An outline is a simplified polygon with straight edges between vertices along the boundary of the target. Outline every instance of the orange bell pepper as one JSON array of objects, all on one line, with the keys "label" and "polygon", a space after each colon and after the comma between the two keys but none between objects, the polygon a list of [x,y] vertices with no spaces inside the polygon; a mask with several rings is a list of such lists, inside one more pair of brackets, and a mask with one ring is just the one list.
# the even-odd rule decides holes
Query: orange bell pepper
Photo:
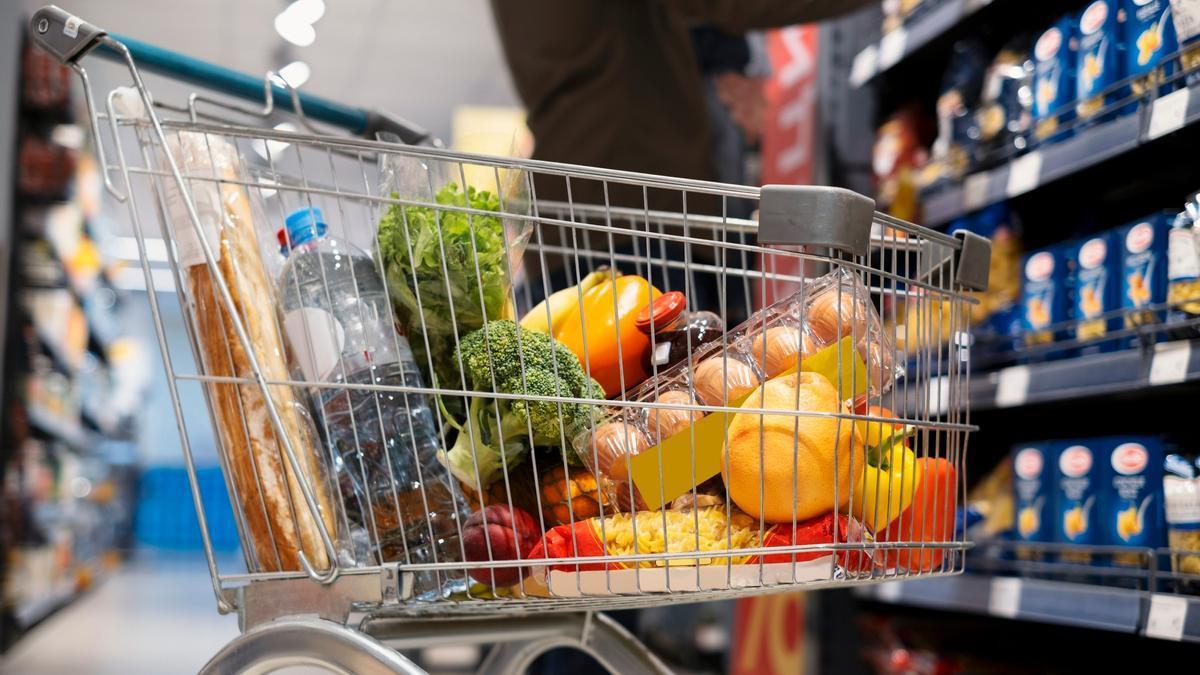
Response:
[{"label": "orange bell pepper", "polygon": [[[643,353],[649,346],[651,339],[636,327],[636,315],[662,294],[645,279],[636,275],[625,275],[601,283],[584,293],[579,307],[564,319],[561,329],[553,336],[577,356],[591,376],[599,382],[607,396],[611,397],[642,382],[649,376],[642,364]],[[619,332],[619,348],[617,338]]]},{"label": "orange bell pepper", "polygon": [[[878,541],[905,542],[948,542],[953,539],[958,495],[955,470],[952,464],[944,458],[925,458],[917,459],[919,477],[912,503],[901,515],[890,524],[882,536],[877,536]],[[938,547],[923,549],[895,549],[887,551],[885,558],[887,567],[899,567],[912,571],[929,572],[942,566],[943,550]]]}]

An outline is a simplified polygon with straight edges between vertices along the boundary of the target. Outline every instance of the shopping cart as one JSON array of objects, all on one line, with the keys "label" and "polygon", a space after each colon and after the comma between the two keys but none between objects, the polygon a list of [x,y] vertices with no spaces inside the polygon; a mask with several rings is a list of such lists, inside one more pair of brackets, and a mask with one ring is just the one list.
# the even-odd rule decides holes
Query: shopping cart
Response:
[{"label": "shopping cart", "polygon": [[[238,614],[243,634],[210,661],[204,672],[260,672],[295,663],[319,664],[345,672],[418,672],[399,650],[451,643],[496,644],[482,667],[501,673],[520,669],[545,650],[564,645],[587,651],[615,672],[665,671],[663,664],[601,611],[961,573],[969,542],[954,521],[965,498],[971,293],[986,289],[990,242],[968,234],[949,236],[877,213],[871,200],[843,189],[793,186],[749,187],[446,151],[413,125],[302,94],[271,73],[263,82],[113,35],[49,6],[30,20],[34,39],[80,73],[108,192],[126,206],[138,249],[218,608]],[[238,526],[248,572],[221,572],[214,557],[191,451],[197,425],[212,425]],[[232,96],[266,99],[262,110],[192,93],[185,106],[152,99],[139,73],[143,67]],[[169,343],[157,295],[164,272],[179,291],[195,369]],[[127,66],[132,87],[116,89],[97,107],[81,58],[94,51]],[[157,268],[147,250],[154,220],[166,245],[168,268]],[[180,405],[181,388],[202,389],[210,419]],[[294,113],[305,133],[265,127],[280,109]],[[320,132],[321,123],[368,135],[368,139]]]}]

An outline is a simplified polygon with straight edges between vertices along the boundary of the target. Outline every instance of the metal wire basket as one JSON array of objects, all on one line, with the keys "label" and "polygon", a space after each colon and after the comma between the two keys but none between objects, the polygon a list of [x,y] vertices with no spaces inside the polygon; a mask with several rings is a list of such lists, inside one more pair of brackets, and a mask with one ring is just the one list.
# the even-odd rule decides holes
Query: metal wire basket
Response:
[{"label": "metal wire basket", "polygon": [[[969,292],[985,289],[989,242],[969,235],[951,237],[874,212],[872,201],[840,188],[767,186],[762,189],[209,121],[194,94],[185,108],[156,107],[139,74],[129,42],[50,7],[33,16],[37,39],[87,79],[77,60],[96,46],[114,53],[129,66],[132,89],[113,91],[98,110],[85,86],[110,193],[128,205],[201,528],[206,530],[191,448],[198,427],[212,426],[243,544],[246,573],[219,571],[206,531],[203,542],[221,611],[239,611],[246,638],[295,629],[280,618],[313,613],[392,644],[413,638],[413,619],[605,610],[960,573],[969,543],[955,524],[971,430],[965,394],[970,371]],[[157,234],[166,241],[192,354],[172,353],[155,290],[146,241]],[[323,103],[266,79],[267,111],[223,107],[221,116],[271,111],[279,95],[303,120]],[[209,420],[180,405],[180,389],[201,388],[208,402]],[[339,633],[335,640],[370,652],[375,643]]]}]

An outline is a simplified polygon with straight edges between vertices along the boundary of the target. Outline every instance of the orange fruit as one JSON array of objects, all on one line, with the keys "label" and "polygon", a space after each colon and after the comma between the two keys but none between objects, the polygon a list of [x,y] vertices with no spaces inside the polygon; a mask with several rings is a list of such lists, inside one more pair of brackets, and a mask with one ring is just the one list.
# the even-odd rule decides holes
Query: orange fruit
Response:
[{"label": "orange fruit", "polygon": [[[847,505],[851,476],[861,472],[865,461],[863,441],[851,422],[834,416],[798,416],[787,414],[736,413],[730,425],[726,450],[728,468],[723,473],[729,496],[736,505],[748,514],[775,523],[805,520]],[[744,408],[823,413],[847,413],[836,388],[825,376],[815,373],[801,372],[769,380],[751,394],[743,404]]]}]

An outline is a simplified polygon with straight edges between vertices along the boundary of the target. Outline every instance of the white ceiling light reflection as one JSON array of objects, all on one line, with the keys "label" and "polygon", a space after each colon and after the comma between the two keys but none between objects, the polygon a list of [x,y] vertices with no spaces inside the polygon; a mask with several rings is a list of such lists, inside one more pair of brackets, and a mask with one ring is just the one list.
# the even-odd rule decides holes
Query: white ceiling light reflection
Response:
[{"label": "white ceiling light reflection", "polygon": [[[258,139],[253,142],[252,146],[255,152],[265,160],[272,161],[278,159],[279,155],[291,145],[288,142],[276,140],[266,140]],[[275,126],[274,129],[281,131],[294,132],[298,130],[296,126],[290,123],[284,122]]]},{"label": "white ceiling light reflection", "polygon": [[291,87],[298,88],[308,81],[311,75],[311,69],[308,64],[302,61],[293,61],[280,69],[278,73]]},{"label": "white ceiling light reflection", "polygon": [[325,10],[325,4],[323,0],[296,0],[283,11],[289,12],[299,20],[312,25],[323,17]]},{"label": "white ceiling light reflection", "polygon": [[279,35],[292,44],[303,47],[311,45],[315,40],[315,30],[312,25],[321,18],[326,10],[323,0],[296,0],[279,14],[274,21],[275,28]]}]

